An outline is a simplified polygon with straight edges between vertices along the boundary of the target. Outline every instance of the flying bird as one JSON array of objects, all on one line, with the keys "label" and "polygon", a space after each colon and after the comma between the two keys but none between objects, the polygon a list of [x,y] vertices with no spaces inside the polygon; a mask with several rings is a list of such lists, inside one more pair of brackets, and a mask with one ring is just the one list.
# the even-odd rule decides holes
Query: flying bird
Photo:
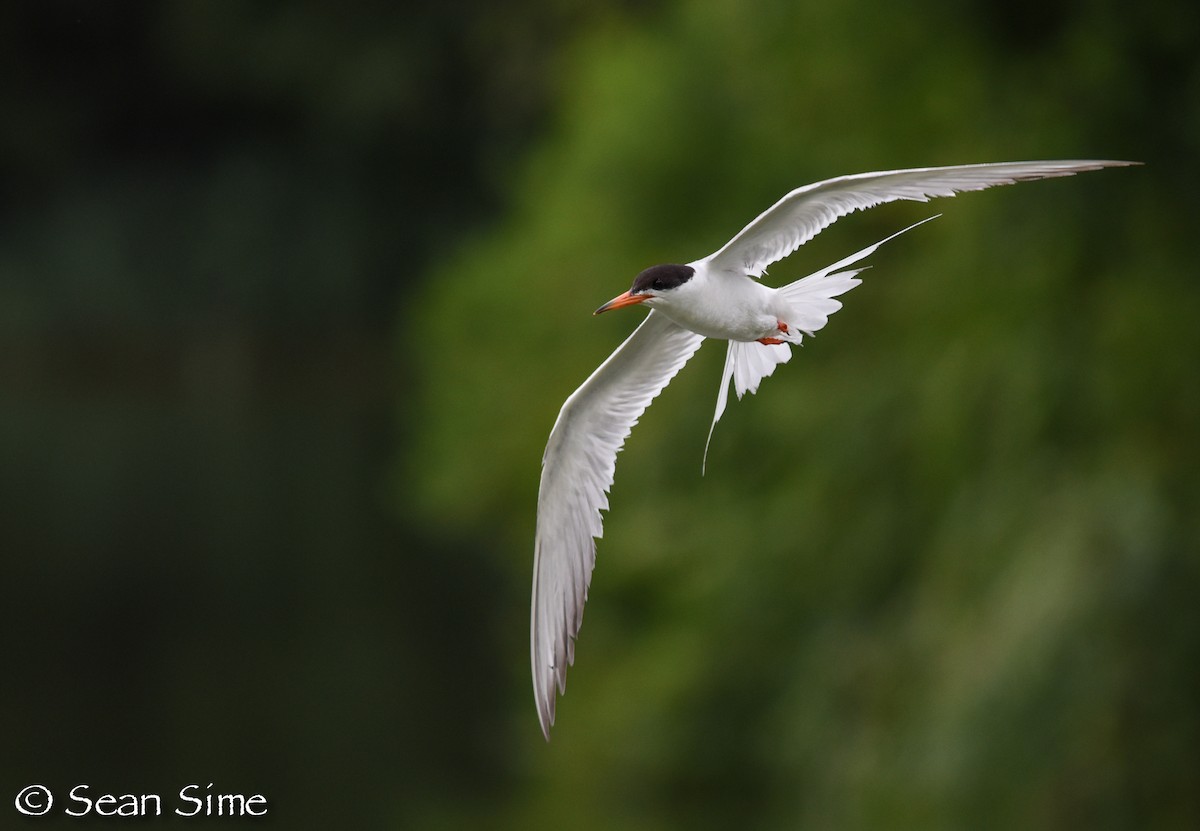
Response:
[{"label": "flying bird", "polygon": [[1073,160],[980,164],[876,172],[842,176],[794,189],[761,214],[716,252],[692,263],[656,265],[639,273],[628,290],[598,308],[595,313],[644,304],[651,311],[631,335],[566,400],[551,431],[543,459],[538,499],[531,611],[531,668],[538,717],[546,740],[555,718],[555,687],[563,693],[595,561],[595,540],[602,536],[602,510],[608,510],[607,492],[613,483],[616,455],[643,412],[708,337],[729,342],[709,439],[725,409],[731,379],[738,397],[755,392],[762,380],[790,358],[790,347],[815,334],[842,305],[836,298],[861,283],[855,266],[905,229],[808,276],[776,289],[758,282],[769,265],[788,256],[836,220],[855,211],[898,200],[925,201],[969,191],[1138,163],[1121,161]]}]

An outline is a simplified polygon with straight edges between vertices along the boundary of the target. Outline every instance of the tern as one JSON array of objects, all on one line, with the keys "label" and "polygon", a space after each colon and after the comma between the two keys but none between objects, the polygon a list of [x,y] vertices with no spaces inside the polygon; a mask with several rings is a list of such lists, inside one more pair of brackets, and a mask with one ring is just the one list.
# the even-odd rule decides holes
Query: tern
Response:
[{"label": "tern", "polygon": [[897,200],[921,201],[1021,182],[1139,163],[1098,159],[978,164],[885,171],[842,176],[791,190],[712,255],[690,263],[656,265],[639,273],[628,290],[598,308],[594,314],[639,304],[651,310],[632,334],[567,398],[554,424],[544,453],[538,497],[531,611],[531,661],[534,695],[542,732],[547,740],[555,718],[555,688],[564,693],[567,666],[574,663],[574,648],[595,562],[595,540],[602,536],[602,512],[608,509],[607,493],[614,480],[616,455],[644,411],[708,337],[729,342],[710,435],[724,412],[731,379],[739,399],[790,358],[790,348],[825,326],[830,315],[842,307],[836,298],[860,284],[860,268],[851,268],[908,228],[795,282],[775,289],[758,282],[769,265],[788,256],[841,216]]}]

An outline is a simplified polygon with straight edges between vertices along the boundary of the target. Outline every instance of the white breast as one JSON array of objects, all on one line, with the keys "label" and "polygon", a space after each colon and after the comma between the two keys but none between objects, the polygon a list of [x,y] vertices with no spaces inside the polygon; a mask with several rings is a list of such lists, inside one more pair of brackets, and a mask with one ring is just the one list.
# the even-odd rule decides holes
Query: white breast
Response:
[{"label": "white breast", "polygon": [[703,261],[688,264],[697,271],[688,282],[647,303],[678,324],[707,337],[739,341],[753,341],[773,334],[784,307],[775,290],[743,275],[710,270]]}]

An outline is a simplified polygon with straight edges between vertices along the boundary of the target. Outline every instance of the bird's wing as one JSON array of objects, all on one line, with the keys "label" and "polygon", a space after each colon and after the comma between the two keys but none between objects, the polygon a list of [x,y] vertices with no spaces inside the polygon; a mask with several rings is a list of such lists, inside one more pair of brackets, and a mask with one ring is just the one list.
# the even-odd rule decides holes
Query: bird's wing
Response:
[{"label": "bird's wing", "polygon": [[749,224],[724,246],[705,260],[712,266],[761,278],[768,265],[787,256],[840,217],[887,202],[902,200],[920,201],[1024,181],[1066,176],[1107,167],[1132,165],[1136,162],[1096,160],[1067,160],[979,164],[886,171],[844,176],[804,186],[789,193]]},{"label": "bird's wing", "polygon": [[697,350],[704,338],[652,311],[634,333],[568,398],[557,417],[544,454],[538,501],[531,611],[531,662],[533,686],[542,729],[548,740],[555,713],[555,685],[563,692],[567,666],[573,662],[574,641],[580,626],[595,557],[595,539],[602,536],[601,510],[608,510],[606,493],[613,482],[616,456],[644,410]]}]

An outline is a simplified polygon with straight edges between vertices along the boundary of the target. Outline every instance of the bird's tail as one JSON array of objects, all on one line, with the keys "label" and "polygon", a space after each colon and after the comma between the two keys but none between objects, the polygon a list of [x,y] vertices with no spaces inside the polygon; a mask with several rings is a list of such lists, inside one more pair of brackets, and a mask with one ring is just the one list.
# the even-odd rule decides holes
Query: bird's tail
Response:
[{"label": "bird's tail", "polygon": [[[857,277],[865,268],[844,270],[871,255],[882,245],[916,227],[941,215],[935,215],[905,228],[819,271],[780,288],[780,293],[789,302],[794,318],[788,321],[793,327],[810,336],[826,325],[829,316],[841,308],[843,304],[835,298],[862,283]],[[787,340],[798,344],[802,338],[797,335]]]},{"label": "bird's tail", "polygon": [[786,343],[764,344],[757,342],[729,341],[726,359],[713,420],[705,447],[702,474],[705,467],[708,450],[714,430],[727,405],[729,384],[732,379],[739,401],[746,392],[755,393],[762,380],[772,374],[777,366],[788,361],[791,356],[789,344],[801,345],[803,335],[811,336],[827,324],[829,316],[842,307],[841,301],[834,299],[862,283],[857,276],[866,268],[848,269],[874,252],[878,247],[900,235],[941,215],[936,215],[912,225],[819,271],[780,288],[780,292],[791,308],[790,330],[778,336]]}]

